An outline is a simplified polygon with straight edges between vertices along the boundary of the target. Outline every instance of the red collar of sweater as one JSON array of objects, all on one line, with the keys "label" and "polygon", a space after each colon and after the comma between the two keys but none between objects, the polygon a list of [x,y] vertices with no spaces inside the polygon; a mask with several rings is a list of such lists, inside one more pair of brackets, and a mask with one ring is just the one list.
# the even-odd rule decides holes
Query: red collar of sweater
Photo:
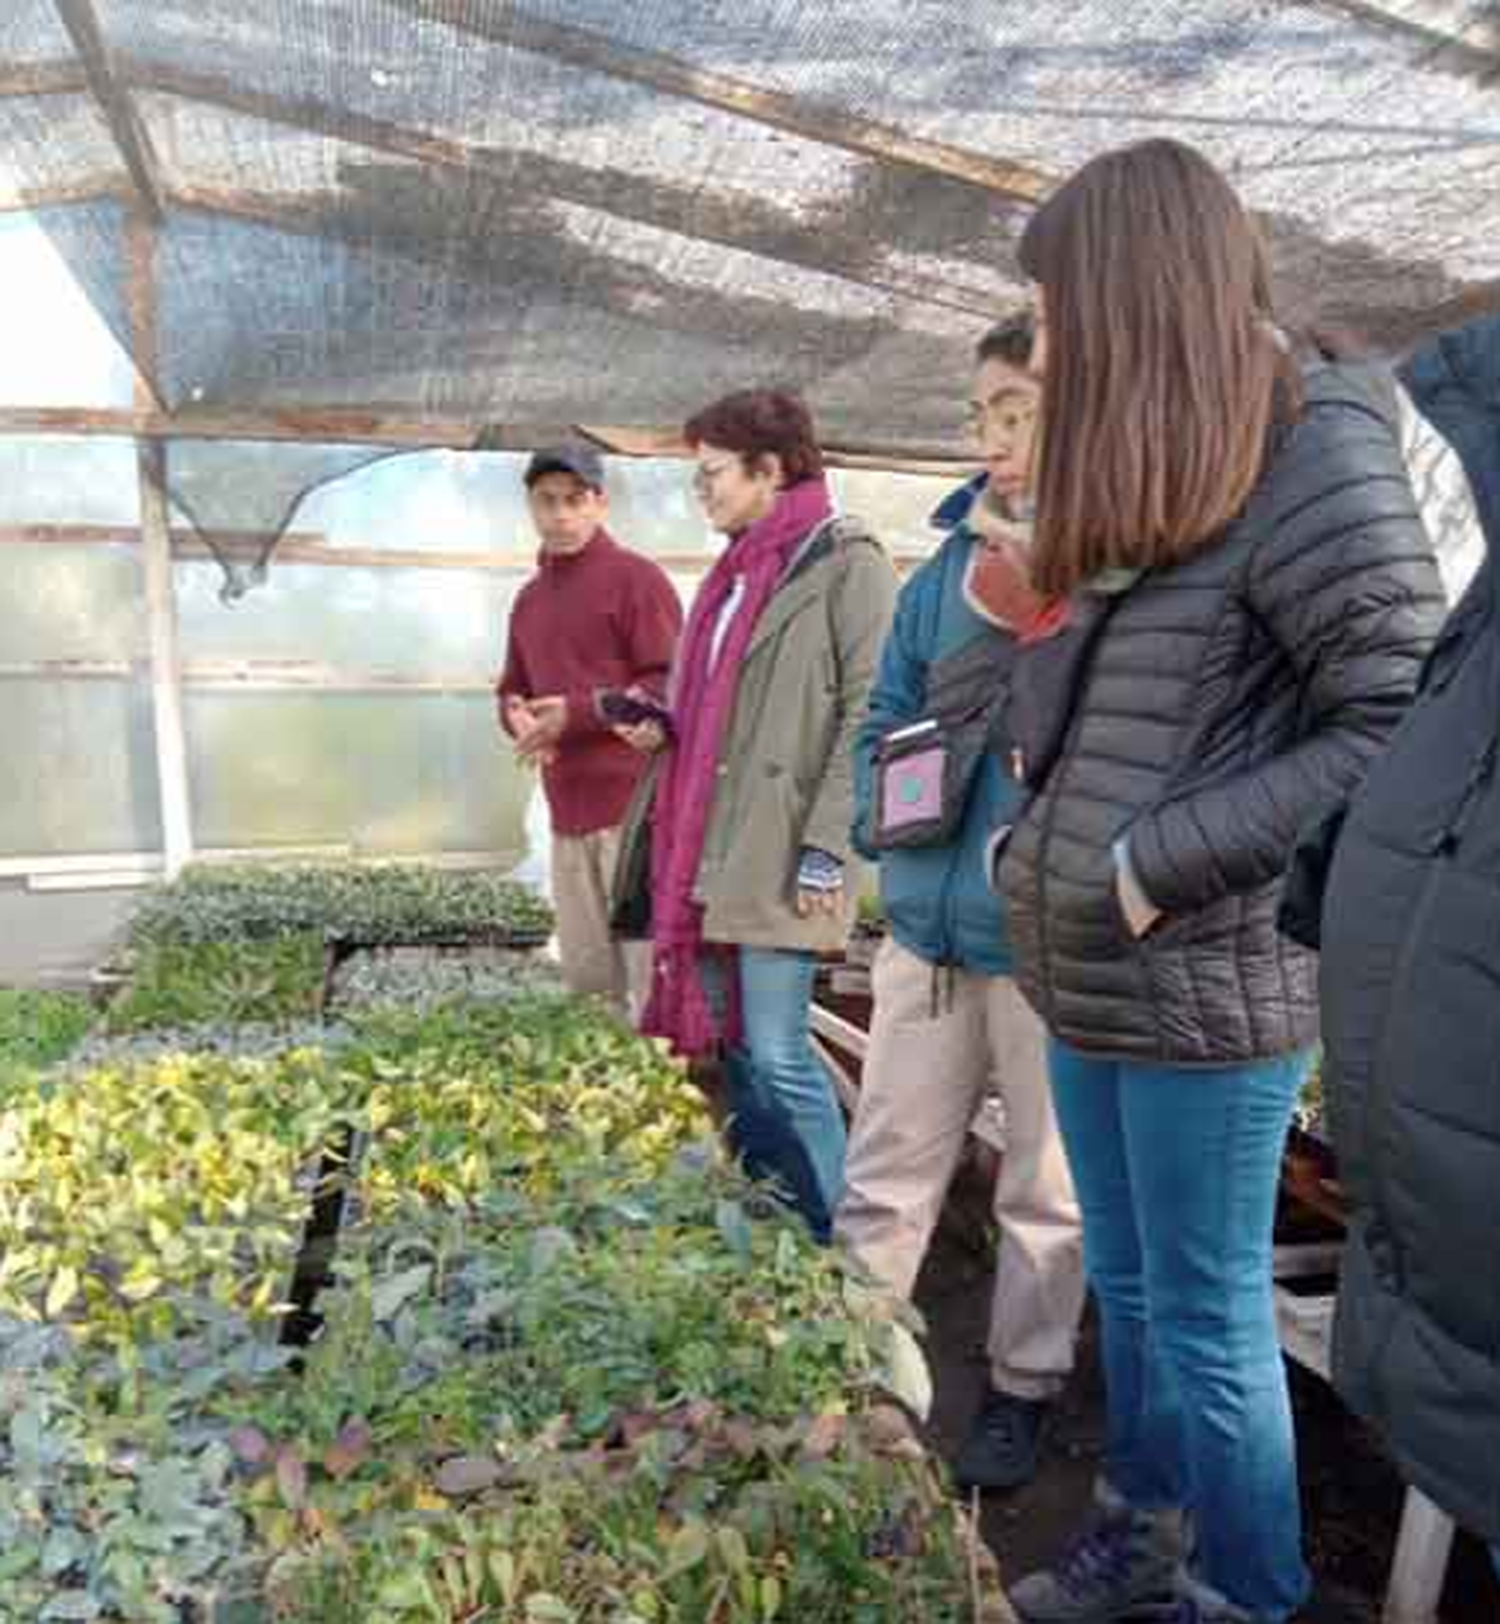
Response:
[{"label": "red collar of sweater", "polygon": [[538,554],[538,565],[543,571],[564,573],[601,560],[607,555],[619,550],[619,545],[605,527],[600,526],[587,543],[576,552],[559,554],[543,548]]}]

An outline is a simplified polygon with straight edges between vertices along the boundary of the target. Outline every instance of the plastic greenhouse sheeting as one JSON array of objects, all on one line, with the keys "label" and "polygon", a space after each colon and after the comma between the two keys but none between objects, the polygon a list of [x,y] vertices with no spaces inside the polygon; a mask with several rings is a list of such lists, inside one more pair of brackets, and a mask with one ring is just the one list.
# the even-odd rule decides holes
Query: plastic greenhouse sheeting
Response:
[{"label": "plastic greenhouse sheeting", "polygon": [[[1336,319],[1394,346],[1452,320],[1482,294],[1500,235],[1500,6],[1447,0],[1187,0],[739,0],[732,6],[637,0],[11,0],[0,22],[0,194],[33,206],[81,284],[170,410],[364,409],[475,425],[476,444],[523,447],[568,425],[592,425],[607,443],[650,444],[721,390],[764,382],[805,390],[831,446],[887,462],[963,455],[955,378],[982,328],[1021,298],[1013,247],[1033,200],[1053,181],[1104,147],[1155,134],[1189,139],[1226,167],[1271,229],[1286,317]],[[181,439],[168,457],[173,497],[200,528],[277,531],[301,492],[379,452],[349,445],[233,450]],[[129,212],[151,221],[156,320],[131,322]]]}]

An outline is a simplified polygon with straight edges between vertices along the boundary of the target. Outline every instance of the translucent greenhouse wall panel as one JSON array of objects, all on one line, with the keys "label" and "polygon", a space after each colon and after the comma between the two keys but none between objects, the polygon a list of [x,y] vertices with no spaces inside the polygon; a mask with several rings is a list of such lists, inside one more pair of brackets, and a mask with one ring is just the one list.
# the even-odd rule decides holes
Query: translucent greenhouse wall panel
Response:
[{"label": "translucent greenhouse wall panel", "polygon": [[146,632],[141,562],[138,550],[128,546],[37,544],[9,544],[0,555],[5,584],[0,595],[0,663],[97,660],[132,661],[145,658]]},{"label": "translucent greenhouse wall panel", "polygon": [[[0,678],[6,730],[8,794],[0,805],[0,856],[58,856],[159,850],[161,829],[149,694],[138,663],[145,657],[145,615],[140,550],[130,544],[96,545],[38,541],[7,544],[0,554],[0,663],[13,666],[57,661],[135,663],[134,679],[40,674]],[[0,439],[0,526],[87,525],[133,527],[139,518],[135,448],[123,440]]]},{"label": "translucent greenhouse wall panel", "polygon": [[653,459],[634,462],[614,461],[609,475],[612,506],[611,526],[627,544],[665,559],[672,555],[715,553],[723,543],[708,526],[692,486],[695,464],[681,460]]},{"label": "translucent greenhouse wall panel", "polygon": [[[393,457],[313,493],[296,513],[294,530],[318,534],[331,544],[365,548],[495,553],[526,560],[539,546],[527,508],[523,478],[527,457],[509,454],[436,452]],[[634,459],[606,458],[611,530],[627,545],[669,563],[673,557],[715,555],[724,543],[707,524],[692,487],[693,463],[683,459]],[[957,483],[949,478],[837,469],[830,476],[839,506],[864,518],[893,550],[923,549],[937,543],[928,516]]]},{"label": "translucent greenhouse wall panel", "polygon": [[189,691],[186,701],[190,780],[197,841],[200,847],[350,843],[360,852],[493,851],[520,860],[525,850],[524,814],[534,781],[515,761],[496,724],[493,700],[485,695],[236,693]]},{"label": "translucent greenhouse wall panel", "polygon": [[134,527],[139,523],[139,479],[134,443],[120,439],[68,437],[14,437],[0,439],[0,525],[75,524]]},{"label": "translucent greenhouse wall panel", "polygon": [[0,703],[5,704],[6,774],[10,792],[0,798],[0,852],[13,855],[71,855],[160,851],[162,839],[149,692],[144,681],[6,679],[0,686]]},{"label": "translucent greenhouse wall panel", "polygon": [[28,215],[0,216],[0,283],[8,295],[0,303],[0,406],[128,407],[132,404],[135,376],[133,366],[35,219]]},{"label": "translucent greenhouse wall panel", "polygon": [[[321,534],[331,544],[396,550],[471,551],[530,557],[538,541],[531,525],[523,479],[528,457],[510,453],[459,453],[440,451],[391,457],[308,496],[295,516],[294,530]],[[611,527],[625,543],[653,553],[702,553],[709,534],[691,489],[692,465],[681,460],[606,458]]]},{"label": "translucent greenhouse wall panel", "polygon": [[293,520],[296,531],[318,533],[331,544],[372,548],[461,552],[510,552],[524,550],[531,540],[521,485],[522,458],[496,454],[466,454],[437,451],[391,457],[310,494]]},{"label": "translucent greenhouse wall panel", "polygon": [[934,509],[957,487],[956,479],[844,469],[834,471],[833,481],[839,508],[865,521],[890,551],[899,554],[925,553],[935,550],[942,538],[929,522]]},{"label": "translucent greenhouse wall panel", "polygon": [[180,562],[175,567],[183,655],[186,660],[254,660],[292,662],[413,679],[490,680],[501,667],[509,606],[524,578],[496,572],[274,564],[265,584],[230,606],[221,602],[219,568],[212,563]]}]

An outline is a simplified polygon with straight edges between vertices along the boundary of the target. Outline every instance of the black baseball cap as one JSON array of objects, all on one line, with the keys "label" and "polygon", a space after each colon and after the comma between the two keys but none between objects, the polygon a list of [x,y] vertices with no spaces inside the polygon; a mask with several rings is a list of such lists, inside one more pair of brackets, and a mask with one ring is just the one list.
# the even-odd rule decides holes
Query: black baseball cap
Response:
[{"label": "black baseball cap", "polygon": [[532,456],[524,475],[524,483],[528,490],[541,478],[551,473],[567,473],[573,475],[589,487],[601,492],[605,489],[604,460],[592,446],[577,441],[540,450]]}]

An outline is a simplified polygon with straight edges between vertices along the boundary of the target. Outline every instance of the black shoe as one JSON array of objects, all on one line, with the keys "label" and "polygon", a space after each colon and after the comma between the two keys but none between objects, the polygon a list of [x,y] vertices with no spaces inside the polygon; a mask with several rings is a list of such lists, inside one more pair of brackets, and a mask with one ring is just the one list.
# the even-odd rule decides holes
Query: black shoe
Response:
[{"label": "black shoe", "polygon": [[1051,1404],[1022,1398],[989,1387],[955,1464],[955,1473],[960,1489],[1005,1490],[1017,1488],[1029,1481],[1036,1471]]}]

